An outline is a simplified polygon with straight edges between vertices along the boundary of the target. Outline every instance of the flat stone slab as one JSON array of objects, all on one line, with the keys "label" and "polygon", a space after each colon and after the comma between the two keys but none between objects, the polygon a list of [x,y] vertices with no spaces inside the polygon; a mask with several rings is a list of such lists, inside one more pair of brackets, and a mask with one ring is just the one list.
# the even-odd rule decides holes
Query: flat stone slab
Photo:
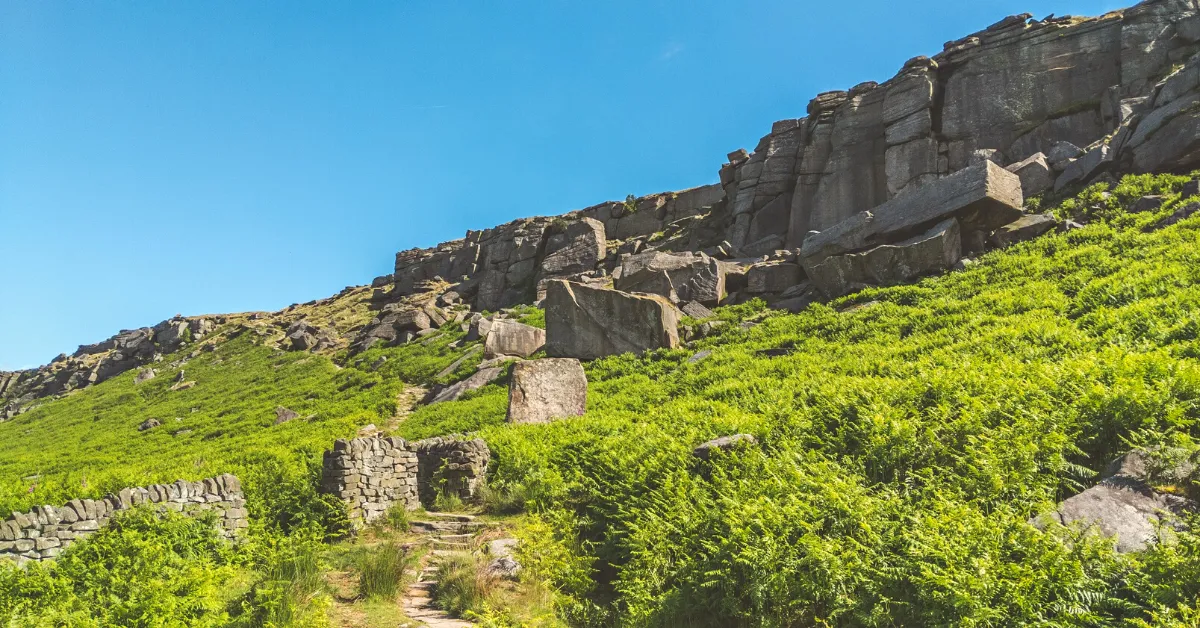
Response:
[{"label": "flat stone slab", "polygon": [[961,238],[958,220],[951,218],[936,225],[924,234],[896,243],[876,247],[864,252],[832,256],[808,269],[810,279],[826,297],[833,298],[847,294],[868,285],[888,285],[907,281],[952,267],[961,257]]},{"label": "flat stone slab", "polygon": [[800,253],[806,270],[832,256],[855,252],[904,239],[950,217],[957,217],[974,228],[992,230],[1018,219],[1022,214],[1023,197],[1020,177],[989,161],[984,161],[895,197],[869,211],[861,212],[805,239]]}]

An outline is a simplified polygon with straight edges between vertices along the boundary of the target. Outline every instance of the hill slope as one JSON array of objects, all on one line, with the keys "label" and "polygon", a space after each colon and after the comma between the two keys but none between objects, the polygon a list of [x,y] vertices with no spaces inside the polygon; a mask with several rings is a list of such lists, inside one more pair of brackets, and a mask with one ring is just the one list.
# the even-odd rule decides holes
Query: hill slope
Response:
[{"label": "hill slope", "polygon": [[[765,311],[758,302],[717,310],[735,325],[685,349],[604,358],[588,364],[589,408],[585,417],[533,427],[504,424],[505,388],[494,384],[458,400],[418,408],[394,430],[406,439],[477,430],[495,452],[491,507],[531,512],[524,525],[526,572],[554,587],[560,616],[580,625],[961,625],[966,623],[1084,625],[1195,618],[1197,539],[1190,533],[1141,555],[1117,555],[1110,542],[1057,528],[1039,531],[1026,521],[1090,484],[1109,459],[1137,444],[1183,456],[1195,451],[1200,387],[1200,217],[1157,230],[1153,226],[1186,202],[1178,196],[1186,177],[1143,176],[1091,187],[1055,211],[1090,223],[1084,227],[987,254],[963,270],[912,285],[870,290],[793,314]],[[371,350],[339,368],[325,356],[279,352],[245,331],[183,366],[195,388],[170,392],[170,369],[139,385],[131,373],[51,402],[0,426],[0,465],[5,477],[42,477],[4,485],[6,510],[131,482],[191,477],[235,469],[244,475],[254,514],[282,521],[294,514],[275,497],[309,480],[304,473],[331,439],[389,418],[402,383],[425,383],[469,348],[453,326],[424,341]],[[762,446],[700,464],[690,450],[705,439],[738,432],[754,433]],[[1161,209],[1136,215],[1126,209],[1150,191],[1169,196]],[[273,426],[276,405],[292,408],[304,418]],[[150,416],[166,419],[161,427],[138,433],[139,422]]]}]

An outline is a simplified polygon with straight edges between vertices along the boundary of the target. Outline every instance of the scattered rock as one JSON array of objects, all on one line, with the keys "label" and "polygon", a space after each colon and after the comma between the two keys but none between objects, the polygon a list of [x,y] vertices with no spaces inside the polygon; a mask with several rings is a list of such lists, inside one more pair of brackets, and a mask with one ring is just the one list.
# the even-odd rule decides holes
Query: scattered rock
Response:
[{"label": "scattered rock", "polygon": [[291,421],[299,417],[298,413],[292,410],[282,406],[280,406],[275,409],[276,418],[273,425],[277,425]]},{"label": "scattered rock", "polygon": [[430,404],[456,400],[467,392],[481,388],[497,379],[502,373],[502,369],[498,367],[481,368],[470,376],[458,382],[445,386],[435,386],[426,396],[421,403]]},{"label": "scattered rock", "polygon": [[707,349],[698,352],[692,356],[689,357],[687,361],[690,365],[701,361],[706,359],[712,355],[712,350]]},{"label": "scattered rock", "polygon": [[746,291],[753,294],[772,293],[780,293],[800,283],[804,277],[804,273],[800,266],[794,263],[780,262],[767,262],[751,265],[746,273],[747,281]]},{"label": "scattered rock", "polygon": [[495,577],[516,580],[519,574],[521,566],[515,557],[514,551],[518,544],[518,540],[513,538],[503,538],[490,541],[487,546],[487,553],[490,559],[486,569],[487,573]]},{"label": "scattered rock", "polygon": [[153,418],[150,418],[141,423],[138,428],[139,431],[147,431],[154,428],[161,426],[161,422],[157,419]]},{"label": "scattered rock", "polygon": [[585,373],[578,360],[570,358],[548,358],[514,363],[511,378],[507,419],[510,423],[543,423],[559,418],[583,415],[586,411],[587,381]]},{"label": "scattered rock", "polygon": [[1169,216],[1151,226],[1146,229],[1147,232],[1158,230],[1175,224],[1192,216],[1200,210],[1200,202],[1194,202],[1177,209]]},{"label": "scattered rock", "polygon": [[1006,247],[1016,243],[1032,239],[1052,230],[1057,226],[1057,221],[1051,214],[1030,214],[998,229],[991,235],[990,242],[997,247]]},{"label": "scattered rock", "polygon": [[813,276],[812,268],[829,257],[859,251],[898,240],[924,225],[944,224],[948,217],[970,218],[972,227],[995,229],[1021,217],[1023,201],[1020,178],[989,161],[973,166],[920,186],[910,192],[892,199],[868,211],[857,214],[805,239],[801,252],[805,269]]},{"label": "scattered rock", "polygon": [[722,437],[702,443],[693,450],[693,455],[699,459],[707,461],[712,457],[714,451],[720,450],[726,452],[731,451],[739,447],[750,446],[757,444],[757,439],[751,434],[741,433]]},{"label": "scattered rock", "polygon": [[621,264],[619,276],[614,274],[614,288],[621,291],[650,293],[670,298],[674,301],[695,301],[707,305],[716,305],[725,292],[724,270],[719,262],[702,253],[667,253],[659,251],[649,251],[628,258]]},{"label": "scattered rock", "polygon": [[135,384],[139,384],[150,380],[155,378],[156,372],[152,369],[144,369],[139,371],[135,377],[134,382]]},{"label": "scattered rock", "polygon": [[713,317],[715,314],[710,310],[698,302],[692,301],[684,304],[681,308],[682,313],[694,319],[705,319]]},{"label": "scattered rock", "polygon": [[1165,197],[1156,195],[1147,195],[1138,199],[1131,208],[1130,211],[1134,213],[1139,213],[1156,211],[1161,208],[1165,201]]},{"label": "scattered rock", "polygon": [[1054,174],[1045,156],[1039,152],[1017,163],[1007,166],[1007,170],[1014,173],[1020,178],[1022,193],[1025,198],[1033,197],[1053,187],[1055,180]]}]

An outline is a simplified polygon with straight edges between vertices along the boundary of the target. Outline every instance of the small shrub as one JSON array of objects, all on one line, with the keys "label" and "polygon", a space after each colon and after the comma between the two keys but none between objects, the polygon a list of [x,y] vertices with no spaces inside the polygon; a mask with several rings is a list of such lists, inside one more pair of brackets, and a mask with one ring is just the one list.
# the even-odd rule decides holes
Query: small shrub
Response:
[{"label": "small shrub", "polygon": [[459,553],[446,557],[439,566],[436,574],[437,584],[434,591],[434,599],[440,608],[456,616],[463,616],[469,612],[486,612],[486,606],[489,598],[498,585],[499,580],[486,572],[485,566],[469,553]]},{"label": "small shrub", "polygon": [[416,562],[416,558],[407,549],[390,542],[359,554],[357,568],[359,575],[359,592],[362,597],[369,599],[394,599],[402,589],[407,580],[407,575]]},{"label": "small shrub", "polygon": [[434,509],[443,512],[454,512],[461,511],[465,506],[463,501],[456,492],[443,489],[436,495],[434,503]]}]

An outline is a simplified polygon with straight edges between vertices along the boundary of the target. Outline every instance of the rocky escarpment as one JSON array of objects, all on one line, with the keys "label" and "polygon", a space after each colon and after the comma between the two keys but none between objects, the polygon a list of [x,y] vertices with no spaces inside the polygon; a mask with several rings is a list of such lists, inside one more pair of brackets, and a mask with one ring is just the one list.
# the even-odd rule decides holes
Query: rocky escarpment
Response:
[{"label": "rocky escarpment", "polygon": [[[549,279],[564,279],[604,285],[629,256],[648,250],[702,252],[732,264],[725,271],[738,274],[757,261],[791,264],[806,238],[985,160],[1008,168],[1018,175],[1025,196],[1090,180],[1118,161],[1116,148],[1097,149],[1135,116],[1154,117],[1142,126],[1170,126],[1181,133],[1165,134],[1121,163],[1129,170],[1186,169],[1196,164],[1191,67],[1163,93],[1162,80],[1175,74],[1200,48],[1200,11],[1195,0],[1148,0],[1134,7],[1095,18],[1011,16],[977,33],[946,44],[940,54],[909,59],[894,78],[818,95],[806,107],[807,116],[775,122],[753,151],[739,150],[730,153],[715,185],[600,204],[553,218],[523,219],[430,248],[399,252],[393,275],[376,280],[384,301],[421,291],[424,281],[443,280],[462,301],[481,311],[540,300]],[[967,251],[985,246],[995,224],[964,235]],[[1153,107],[1170,110],[1161,114],[1142,113]],[[793,274],[789,267],[771,277]]]},{"label": "rocky escarpment", "polygon": [[48,365],[29,370],[0,373],[0,420],[11,418],[28,408],[28,404],[36,399],[55,395],[101,382],[121,373],[150,363],[180,349],[185,343],[203,338],[225,319],[221,317],[174,317],[151,327],[123,331],[103,342],[81,346],[71,355],[61,354]]},{"label": "rocky escarpment", "polygon": [[[399,344],[431,334],[444,325],[464,325],[475,314],[541,301],[557,279],[588,288],[657,294],[682,311],[703,318],[709,307],[762,297],[775,306],[797,311],[815,299],[835,297],[866,285],[907,281],[947,269],[985,250],[1060,227],[1051,217],[1020,213],[1025,198],[1063,191],[1111,173],[1191,169],[1200,163],[1200,5],[1200,0],[1147,0],[1133,7],[1094,18],[1010,16],[983,30],[947,44],[936,55],[910,58],[893,78],[820,94],[797,110],[807,115],[775,122],[753,151],[734,150],[718,170],[718,183],[685,190],[605,202],[558,216],[517,220],[429,248],[398,252],[392,274],[375,279],[364,320],[329,319],[301,313],[276,318],[277,328],[256,329],[289,350],[358,352],[378,343]],[[8,417],[39,397],[59,394],[144,364],[172,348],[172,334],[203,334],[202,319],[173,319],[159,326],[125,333],[39,369],[0,375],[0,400]],[[958,204],[956,187],[984,190],[983,202],[1008,208],[981,219],[970,203]],[[885,218],[898,227],[859,237]],[[936,216],[919,213],[933,204],[945,210]]]}]

